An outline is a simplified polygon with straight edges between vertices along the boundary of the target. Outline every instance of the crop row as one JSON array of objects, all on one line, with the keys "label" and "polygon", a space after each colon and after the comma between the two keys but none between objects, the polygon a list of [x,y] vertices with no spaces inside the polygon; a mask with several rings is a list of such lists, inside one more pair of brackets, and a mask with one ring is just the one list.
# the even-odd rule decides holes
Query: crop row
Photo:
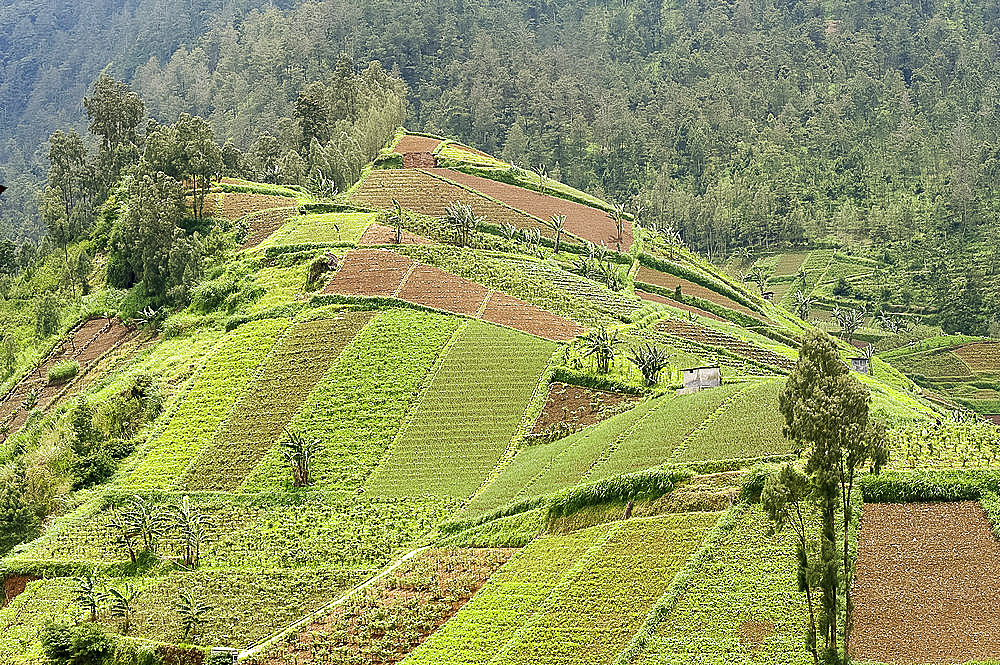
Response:
[{"label": "crop row", "polygon": [[208,216],[236,220],[248,215],[272,209],[294,207],[298,205],[298,199],[283,196],[253,193],[233,192],[218,192],[209,194],[206,198],[204,213]]},{"label": "crop row", "polygon": [[[319,439],[321,447],[313,464],[312,475],[316,486],[328,490],[357,490],[383,454],[398,431],[405,415],[416,398],[418,389],[444,346],[460,324],[457,318],[403,309],[381,312],[347,345],[310,394],[297,415],[292,419],[290,427],[309,441]],[[272,449],[250,476],[244,486],[248,491],[285,488],[291,486],[291,477],[277,450]]]},{"label": "crop row", "polygon": [[305,661],[321,662],[330,665],[352,665],[359,662],[372,663],[394,662],[403,658],[441,624],[451,617],[515,551],[510,549],[433,549],[422,552],[364,591],[349,598],[330,614],[320,618],[286,641],[266,650],[249,662],[259,665],[297,665]]},{"label": "crop row", "polygon": [[373,314],[369,312],[346,312],[342,317],[300,323],[291,327],[277,344],[253,381],[249,384],[210,446],[206,447],[178,481],[178,487],[189,490],[235,490],[242,484],[247,475],[277,441],[303,402],[343,349],[368,322]]},{"label": "crop row", "polygon": [[374,222],[376,215],[372,213],[322,213],[290,216],[283,225],[262,243],[260,247],[275,247],[285,245],[298,245],[308,243],[354,243],[358,241],[370,225]]},{"label": "crop row", "polygon": [[[559,581],[541,587],[545,597],[537,602],[523,600],[488,584],[468,608],[478,605],[454,629],[450,623],[443,632],[459,633],[449,640],[430,638],[416,662],[449,663],[489,662],[498,664],[577,663],[595,664],[612,662],[628,641],[717,518],[715,513],[669,515],[650,519],[638,519],[586,529],[572,535],[541,538],[526,549],[521,564],[528,579],[536,579],[535,566]],[[448,649],[463,636],[475,645],[479,633],[494,627],[493,616],[481,609],[506,610],[511,619],[520,619],[520,625],[509,625],[505,631],[491,634],[487,644],[476,644],[477,655],[487,647],[497,653],[492,660],[477,660],[466,653],[455,659]],[[590,541],[590,547],[578,549],[575,558],[561,561],[553,557],[546,541],[566,539],[574,545]]]},{"label": "crop row", "polygon": [[656,329],[663,333],[707,346],[723,349],[737,356],[758,364],[788,371],[793,370],[797,362],[790,357],[782,355],[763,347],[689,321],[670,319],[657,324]]},{"label": "crop row", "polygon": [[[252,563],[259,567],[289,568],[315,566],[346,568],[376,568],[382,565],[400,548],[424,534],[453,508],[451,501],[435,500],[315,497],[311,499],[288,500],[266,495],[251,497],[244,495],[196,494],[189,497],[192,508],[207,517],[206,542],[202,547],[201,560],[203,569],[233,569]],[[118,532],[109,525],[115,507],[125,502],[110,496],[104,503],[86,506],[62,521],[29,547],[4,562],[7,569],[29,571],[48,564],[67,564],[105,566],[129,561],[127,549],[118,539]],[[169,506],[180,502],[180,495],[149,495],[154,512],[164,515]],[[180,544],[170,532],[159,538],[158,552],[171,555]]]},{"label": "crop row", "polygon": [[912,375],[918,375],[928,378],[959,378],[972,376],[969,367],[960,356],[947,349],[936,349],[893,358],[891,362],[899,370]]},{"label": "crop row", "polygon": [[990,422],[967,421],[958,423],[945,421],[939,424],[933,423],[908,422],[899,424],[889,430],[890,464],[893,468],[911,469],[920,468],[991,468],[1000,467],[1000,427]]},{"label": "crop row", "polygon": [[761,316],[744,305],[707,287],[677,276],[648,267],[644,265],[639,268],[636,278],[638,281],[674,291],[679,286],[682,295],[694,296],[732,310],[737,311],[766,323]]},{"label": "crop row", "polygon": [[995,373],[1000,372],[1000,344],[993,342],[987,343],[975,343],[962,346],[956,349],[955,353],[975,372],[986,372]]},{"label": "crop row", "polygon": [[239,224],[247,231],[243,246],[244,249],[255,247],[264,241],[277,230],[290,218],[298,214],[298,207],[281,207],[252,213],[239,220]]},{"label": "crop row", "polygon": [[165,430],[154,442],[154,446],[126,481],[126,485],[137,488],[156,489],[167,489],[180,470],[184,469],[213,438],[219,426],[251,379],[256,368],[262,362],[289,324],[287,320],[267,319],[246,324],[229,334],[216,349]]},{"label": "crop row", "polygon": [[696,461],[726,459],[753,458],[767,455],[786,454],[792,451],[792,446],[783,435],[784,420],[779,410],[778,397],[785,384],[780,380],[770,380],[755,385],[742,391],[733,398],[732,402],[710,425],[699,430],[687,443],[676,458],[680,461]]},{"label": "crop row", "polygon": [[555,346],[549,342],[476,320],[467,323],[445,355],[406,425],[399,434],[370,480],[369,489],[382,496],[418,496],[425,495],[463,497],[470,495],[486,477],[508,445],[517,430]]},{"label": "crop row", "polygon": [[[175,572],[156,577],[130,578],[127,582],[130,588],[139,592],[134,602],[129,636],[170,643],[186,642],[248,648],[296,619],[335,598],[359,582],[365,574],[359,571],[242,569],[237,571],[204,570],[193,572]],[[87,614],[74,600],[76,583],[70,578],[51,578],[33,582],[11,605],[0,611],[0,662],[45,662],[40,656],[39,635],[43,626],[52,621],[84,620]],[[188,593],[210,608],[204,615],[202,625],[186,639],[176,605],[182,593]],[[121,621],[104,608],[98,611],[98,620],[114,632],[120,631]],[[124,588],[123,580],[105,579],[99,583],[103,590]]]},{"label": "crop row", "polygon": [[646,665],[726,665],[737,662],[749,665],[780,664],[805,665],[813,661],[804,647],[807,617],[804,598],[795,585],[795,567],[794,550],[790,545],[790,530],[774,538],[770,533],[772,525],[756,505],[717,543],[703,567],[690,583],[677,603],[659,625],[653,638],[636,662]]},{"label": "crop row", "polygon": [[509,168],[510,165],[493,157],[474,149],[458,144],[451,142],[446,143],[437,150],[436,155],[439,159],[445,159],[465,162],[474,165],[495,168]]}]

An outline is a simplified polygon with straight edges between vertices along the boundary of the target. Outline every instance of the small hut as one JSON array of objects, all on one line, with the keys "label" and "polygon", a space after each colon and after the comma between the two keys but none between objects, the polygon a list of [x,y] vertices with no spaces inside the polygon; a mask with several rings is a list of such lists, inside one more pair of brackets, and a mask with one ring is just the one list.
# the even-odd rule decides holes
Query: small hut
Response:
[{"label": "small hut", "polygon": [[721,368],[717,365],[711,366],[699,367],[681,370],[684,388],[679,393],[684,394],[691,393],[710,388],[716,388],[721,386]]}]

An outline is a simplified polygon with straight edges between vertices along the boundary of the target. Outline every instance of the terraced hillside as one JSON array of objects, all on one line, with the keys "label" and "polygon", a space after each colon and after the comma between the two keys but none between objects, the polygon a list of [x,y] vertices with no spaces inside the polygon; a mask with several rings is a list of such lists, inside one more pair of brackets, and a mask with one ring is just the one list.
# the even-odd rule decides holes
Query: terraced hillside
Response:
[{"label": "terraced hillside", "polygon": [[[93,632],[120,663],[217,665],[211,649],[231,649],[241,662],[262,665],[340,664],[806,663],[804,598],[798,591],[790,532],[775,531],[748,489],[778,462],[802,459],[784,433],[778,398],[798,359],[797,346],[811,326],[691,252],[624,217],[620,239],[611,204],[451,141],[399,131],[353,189],[333,200],[295,188],[227,179],[214,184],[207,211],[232,252],[190,287],[190,305],[166,312],[124,312],[138,295],[121,293],[106,317],[81,320],[0,402],[0,471],[24,464],[36,478],[82,468],[97,478],[66,487],[44,529],[0,558],[0,663],[42,665],[54,631]],[[890,423],[891,469],[906,481],[911,469],[975,467],[987,474],[1000,465],[1000,436],[986,428],[921,435],[939,414],[901,373],[876,356],[864,377],[879,417]],[[939,381],[990,375],[995,348],[978,339],[949,346]],[[467,202],[484,220],[460,242],[442,214],[456,200]],[[682,391],[684,370],[719,365],[721,386]],[[821,261],[811,253],[776,260],[781,279]],[[883,357],[912,373],[934,348]],[[556,213],[568,216],[558,252],[545,220]],[[659,373],[642,373],[642,349],[654,348],[663,361]],[[78,365],[64,383],[51,369],[70,360]],[[844,361],[856,352],[838,342]]]}]

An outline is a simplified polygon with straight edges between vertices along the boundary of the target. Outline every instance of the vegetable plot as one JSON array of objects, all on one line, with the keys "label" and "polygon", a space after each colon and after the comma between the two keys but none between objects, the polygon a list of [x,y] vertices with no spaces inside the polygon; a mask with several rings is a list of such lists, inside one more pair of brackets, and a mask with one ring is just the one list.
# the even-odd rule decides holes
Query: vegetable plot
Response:
[{"label": "vegetable plot", "polygon": [[384,496],[443,496],[464,497],[472,494],[496,463],[518,428],[544,369],[555,348],[552,343],[479,321],[469,321],[445,355],[411,416],[368,483],[369,490]]},{"label": "vegetable plot", "polygon": [[347,243],[356,243],[375,219],[375,213],[325,213],[323,214],[295,215],[288,218],[286,222],[263,242],[260,247],[272,247],[313,243],[322,244]]},{"label": "vegetable plot", "polygon": [[752,506],[715,546],[703,567],[691,581],[673,609],[662,619],[651,642],[636,662],[646,665],[726,665],[733,663],[752,665],[792,664],[807,665],[813,661],[804,644],[808,615],[803,594],[798,592],[793,575],[796,565],[790,530],[776,536],[770,535],[771,525],[758,506]]},{"label": "vegetable plot", "polygon": [[234,491],[242,484],[246,476],[281,436],[286,426],[312,389],[339,355],[341,351],[372,318],[372,312],[345,312],[341,318],[295,324],[277,344],[258,375],[247,388],[217,435],[213,444],[205,448],[177,484],[181,488],[192,490]]},{"label": "vegetable plot", "polygon": [[165,430],[154,442],[152,449],[127,479],[125,484],[130,487],[150,489],[165,489],[213,438],[217,429],[252,378],[256,367],[261,363],[289,324],[288,320],[268,319],[245,324],[229,334],[216,349]]},{"label": "vegetable plot", "polygon": [[[348,344],[310,394],[291,424],[291,428],[309,440],[320,439],[321,447],[313,464],[312,475],[316,487],[326,490],[357,490],[382,455],[400,428],[404,416],[417,398],[418,389],[442,349],[462,322],[457,318],[398,308],[380,313]],[[272,449],[244,485],[243,490],[290,488],[291,476],[277,450]]]}]

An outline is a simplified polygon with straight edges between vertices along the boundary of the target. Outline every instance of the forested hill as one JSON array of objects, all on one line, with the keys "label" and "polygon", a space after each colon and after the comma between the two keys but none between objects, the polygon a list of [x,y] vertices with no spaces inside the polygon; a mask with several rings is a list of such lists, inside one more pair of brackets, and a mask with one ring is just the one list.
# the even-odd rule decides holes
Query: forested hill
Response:
[{"label": "forested hill", "polygon": [[[644,209],[644,216],[677,225],[688,245],[719,259],[737,247],[825,239],[856,247],[874,243],[914,262],[913,270],[924,272],[922,265],[971,251],[951,239],[993,235],[1000,165],[996,107],[1000,10],[990,1],[882,1],[646,0],[612,3],[441,0],[430,5],[388,0],[360,4],[334,0],[250,12],[243,21],[233,9],[209,17],[219,3],[200,0],[188,8],[167,8],[172,21],[145,25],[125,61],[110,49],[106,57],[129,74],[135,63],[133,83],[154,116],[171,121],[180,110],[208,117],[218,135],[245,149],[263,130],[278,134],[301,86],[335,69],[342,51],[360,63],[373,59],[398,70],[411,89],[409,126],[449,135],[523,165],[544,165],[555,177]],[[33,151],[40,136],[23,128],[46,112],[61,119],[82,115],[75,94],[58,94],[69,85],[83,86],[93,71],[70,49],[72,75],[20,77],[21,103],[5,102],[17,150],[6,149],[7,160]],[[42,9],[21,10],[25,18],[3,24],[4,61],[10,69],[12,52],[25,48],[25,20],[42,26]],[[35,49],[40,71],[64,72],[52,63],[67,61],[66,50],[50,38]],[[137,7],[132,16],[161,16]]]}]

